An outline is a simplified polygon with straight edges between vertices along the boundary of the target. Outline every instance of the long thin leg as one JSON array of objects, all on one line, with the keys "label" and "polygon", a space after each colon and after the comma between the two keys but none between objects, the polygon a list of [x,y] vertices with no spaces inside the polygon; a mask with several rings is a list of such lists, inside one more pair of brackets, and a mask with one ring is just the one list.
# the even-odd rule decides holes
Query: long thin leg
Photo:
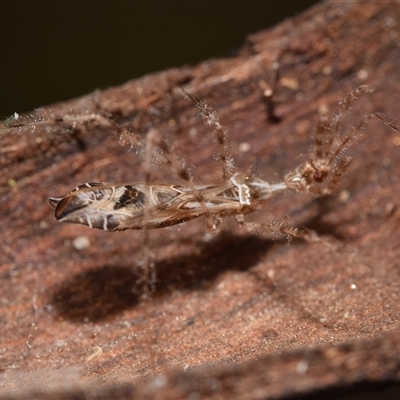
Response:
[{"label": "long thin leg", "polygon": [[219,157],[221,161],[222,165],[223,178],[226,179],[230,178],[233,174],[235,172],[236,168],[233,158],[229,151],[227,143],[227,129],[225,126],[221,125],[218,113],[214,109],[204,102],[186,92],[182,87],[181,89],[185,94],[193,103],[200,111],[200,114],[203,118],[207,124],[213,128],[213,133],[217,140],[219,148]]},{"label": "long thin leg", "polygon": [[[147,323],[146,334],[148,342],[148,346],[150,365],[154,374],[156,371],[156,356],[154,352],[154,347],[155,339],[153,336],[153,332],[150,313],[153,295],[155,290],[156,274],[153,263],[151,261],[151,253],[149,235],[149,229],[145,223],[142,227],[144,258],[144,297],[147,318]],[[152,130],[148,134],[145,151],[145,157],[143,165],[144,181],[145,185],[150,185],[151,179],[151,169],[153,145]],[[150,203],[149,199],[145,197],[144,218],[145,222],[148,219]]]},{"label": "long thin leg", "polygon": [[297,239],[312,243],[317,242],[323,243],[329,246],[337,246],[339,242],[335,239],[331,237],[323,236],[318,235],[315,231],[303,227],[301,228],[290,225],[282,218],[277,218],[277,219],[264,223],[246,222],[246,225],[250,231],[263,235],[268,234],[272,234],[275,239],[283,239],[290,241],[293,239]]},{"label": "long thin leg", "polygon": [[381,121],[393,130],[400,131],[400,129],[383,114],[378,112],[372,113],[366,115],[341,138],[345,113],[349,110],[354,101],[358,99],[361,92],[370,92],[367,86],[363,85],[353,91],[341,100],[342,108],[340,113],[331,120],[334,121],[330,124],[324,119],[319,122],[315,138],[315,144],[314,155],[305,163],[301,165],[293,171],[286,175],[284,181],[288,188],[300,192],[307,192],[317,196],[327,195],[336,189],[349,166],[351,161],[351,157],[343,155],[349,146],[358,140],[358,135],[372,120],[377,119]]}]

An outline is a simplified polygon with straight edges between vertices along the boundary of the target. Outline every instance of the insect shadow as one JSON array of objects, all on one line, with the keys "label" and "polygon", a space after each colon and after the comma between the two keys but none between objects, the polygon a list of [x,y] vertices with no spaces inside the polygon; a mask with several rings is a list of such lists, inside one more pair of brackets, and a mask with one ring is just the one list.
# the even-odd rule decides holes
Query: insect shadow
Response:
[{"label": "insect shadow", "polygon": [[[256,235],[241,236],[222,232],[219,236],[210,242],[198,245],[196,251],[159,261],[155,263],[157,278],[153,300],[157,301],[168,296],[175,291],[206,290],[212,288],[215,280],[220,274],[228,270],[245,271],[256,265],[271,247],[280,242]],[[127,309],[131,309],[140,303],[143,292],[143,272],[141,268],[134,268],[126,266],[106,264],[98,268],[89,270],[76,275],[53,289],[50,299],[56,313],[64,319],[77,323],[88,321],[94,322],[113,318]]]}]

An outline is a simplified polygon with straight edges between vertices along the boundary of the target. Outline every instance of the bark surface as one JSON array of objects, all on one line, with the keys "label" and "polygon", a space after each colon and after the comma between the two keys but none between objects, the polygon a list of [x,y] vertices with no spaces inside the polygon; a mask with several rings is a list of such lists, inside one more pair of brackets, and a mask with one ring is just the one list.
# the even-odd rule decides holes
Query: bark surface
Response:
[{"label": "bark surface", "polygon": [[[288,215],[290,224],[308,227],[336,244],[273,240],[268,235],[254,234],[232,221],[225,221],[218,236],[209,237],[203,220],[187,222],[184,226],[150,232],[151,254],[158,280],[151,305],[141,301],[143,246],[140,231],[104,232],[76,225],[60,224],[54,219],[46,198],[65,194],[79,184],[92,181],[137,182],[143,179],[142,159],[119,141],[119,134],[103,121],[70,123],[100,110],[144,137],[152,127],[160,131],[191,168],[196,183],[212,183],[221,180],[221,165],[213,159],[218,147],[195,109],[178,88],[182,86],[217,110],[227,128],[239,170],[251,168],[259,175],[274,182],[307,158],[319,114],[338,111],[338,99],[361,84],[368,84],[375,92],[361,96],[345,120],[348,129],[368,113],[381,112],[400,121],[400,5],[395,2],[326,2],[270,30],[250,35],[238,55],[156,73],[120,86],[40,109],[18,121],[21,127],[1,130],[0,167],[0,223],[2,228],[0,280],[2,397],[71,398],[192,398],[267,399],[303,394],[318,395],[379,390],[382,386],[392,388],[400,376],[399,292],[400,220],[399,203],[400,183],[400,135],[380,122],[372,122],[348,152],[354,159],[337,192],[320,200],[293,193],[277,198],[252,218],[262,223]],[[153,177],[155,181],[182,183],[170,170],[155,167]]]}]

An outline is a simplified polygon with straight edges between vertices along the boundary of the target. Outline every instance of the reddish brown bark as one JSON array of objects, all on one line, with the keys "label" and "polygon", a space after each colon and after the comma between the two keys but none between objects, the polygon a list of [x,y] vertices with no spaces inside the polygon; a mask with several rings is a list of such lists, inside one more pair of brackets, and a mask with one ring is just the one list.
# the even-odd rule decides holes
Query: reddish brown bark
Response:
[{"label": "reddish brown bark", "polygon": [[[179,229],[173,228],[152,232],[151,243],[158,280],[153,302],[147,307],[140,301],[142,244],[140,232],[109,233],[56,222],[46,201],[49,196],[62,195],[83,181],[139,181],[142,177],[140,158],[119,143],[117,134],[101,122],[73,126],[68,122],[57,121],[1,133],[1,261],[2,393],[13,393],[16,398],[40,390],[43,394],[37,397],[69,398],[78,393],[83,398],[183,398],[196,392],[203,398],[269,398],[344,387],[361,382],[366,385],[399,379],[399,205],[400,179],[399,134],[380,123],[372,123],[349,153],[355,158],[337,193],[319,201],[293,194],[282,197],[254,217],[263,222],[289,214],[293,222],[335,239],[339,245],[333,247],[318,243],[271,241],[268,237],[251,234],[227,221],[218,237],[204,240],[205,222],[193,221]],[[196,170],[196,181],[214,182],[220,178],[218,162],[210,161],[217,148],[192,106],[179,91],[180,84],[217,109],[229,131],[240,169],[252,168],[266,179],[276,180],[305,159],[319,112],[337,110],[338,98],[361,84],[367,84],[376,91],[359,99],[347,119],[348,128],[366,113],[378,111],[399,120],[400,66],[400,8],[398,3],[346,3],[327,2],[270,30],[249,36],[242,50],[234,58],[208,61],[197,66],[179,68],[147,76],[118,87],[38,110],[30,119],[80,116],[100,109],[144,135],[152,126],[161,131]],[[164,169],[157,169],[154,179],[174,181],[175,176]],[[86,249],[76,250],[72,242],[83,235],[91,243]],[[263,95],[266,87],[274,87],[272,101]],[[160,373],[164,374],[146,383],[140,381]]]}]

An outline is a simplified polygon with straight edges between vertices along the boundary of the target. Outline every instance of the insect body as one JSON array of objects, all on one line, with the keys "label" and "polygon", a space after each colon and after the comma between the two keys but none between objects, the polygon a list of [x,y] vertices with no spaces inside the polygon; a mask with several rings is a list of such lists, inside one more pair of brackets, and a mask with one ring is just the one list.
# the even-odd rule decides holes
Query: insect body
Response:
[{"label": "insect body", "polygon": [[[55,216],[59,221],[84,224],[94,228],[109,230],[140,229],[145,226],[151,229],[174,225],[201,216],[204,212],[199,202],[193,194],[190,188],[177,185],[155,185],[147,186],[138,183],[124,184],[120,185],[94,182],[81,185],[65,196],[58,198],[50,198],[49,202],[55,209]],[[220,213],[229,209],[231,215],[240,205],[233,185],[229,183],[225,185],[217,185],[199,186],[195,188],[207,199],[207,208],[212,212]],[[144,210],[147,203],[148,211],[145,219]]]},{"label": "insect body", "polygon": [[[212,216],[221,217],[248,213],[257,209],[260,203],[274,194],[287,189],[287,184],[270,185],[266,182],[240,174],[235,174],[230,180],[223,184],[195,186],[196,190],[201,196],[200,200],[194,195],[191,188],[177,185],[156,185],[146,186],[136,183],[120,185],[94,182],[81,185],[63,197],[49,199],[49,203],[55,208],[55,218],[62,222],[78,223],[86,225],[92,228],[107,230],[141,229],[145,226],[151,229],[175,225],[204,215],[207,210]],[[143,210],[148,203],[148,212],[145,219]]]}]

